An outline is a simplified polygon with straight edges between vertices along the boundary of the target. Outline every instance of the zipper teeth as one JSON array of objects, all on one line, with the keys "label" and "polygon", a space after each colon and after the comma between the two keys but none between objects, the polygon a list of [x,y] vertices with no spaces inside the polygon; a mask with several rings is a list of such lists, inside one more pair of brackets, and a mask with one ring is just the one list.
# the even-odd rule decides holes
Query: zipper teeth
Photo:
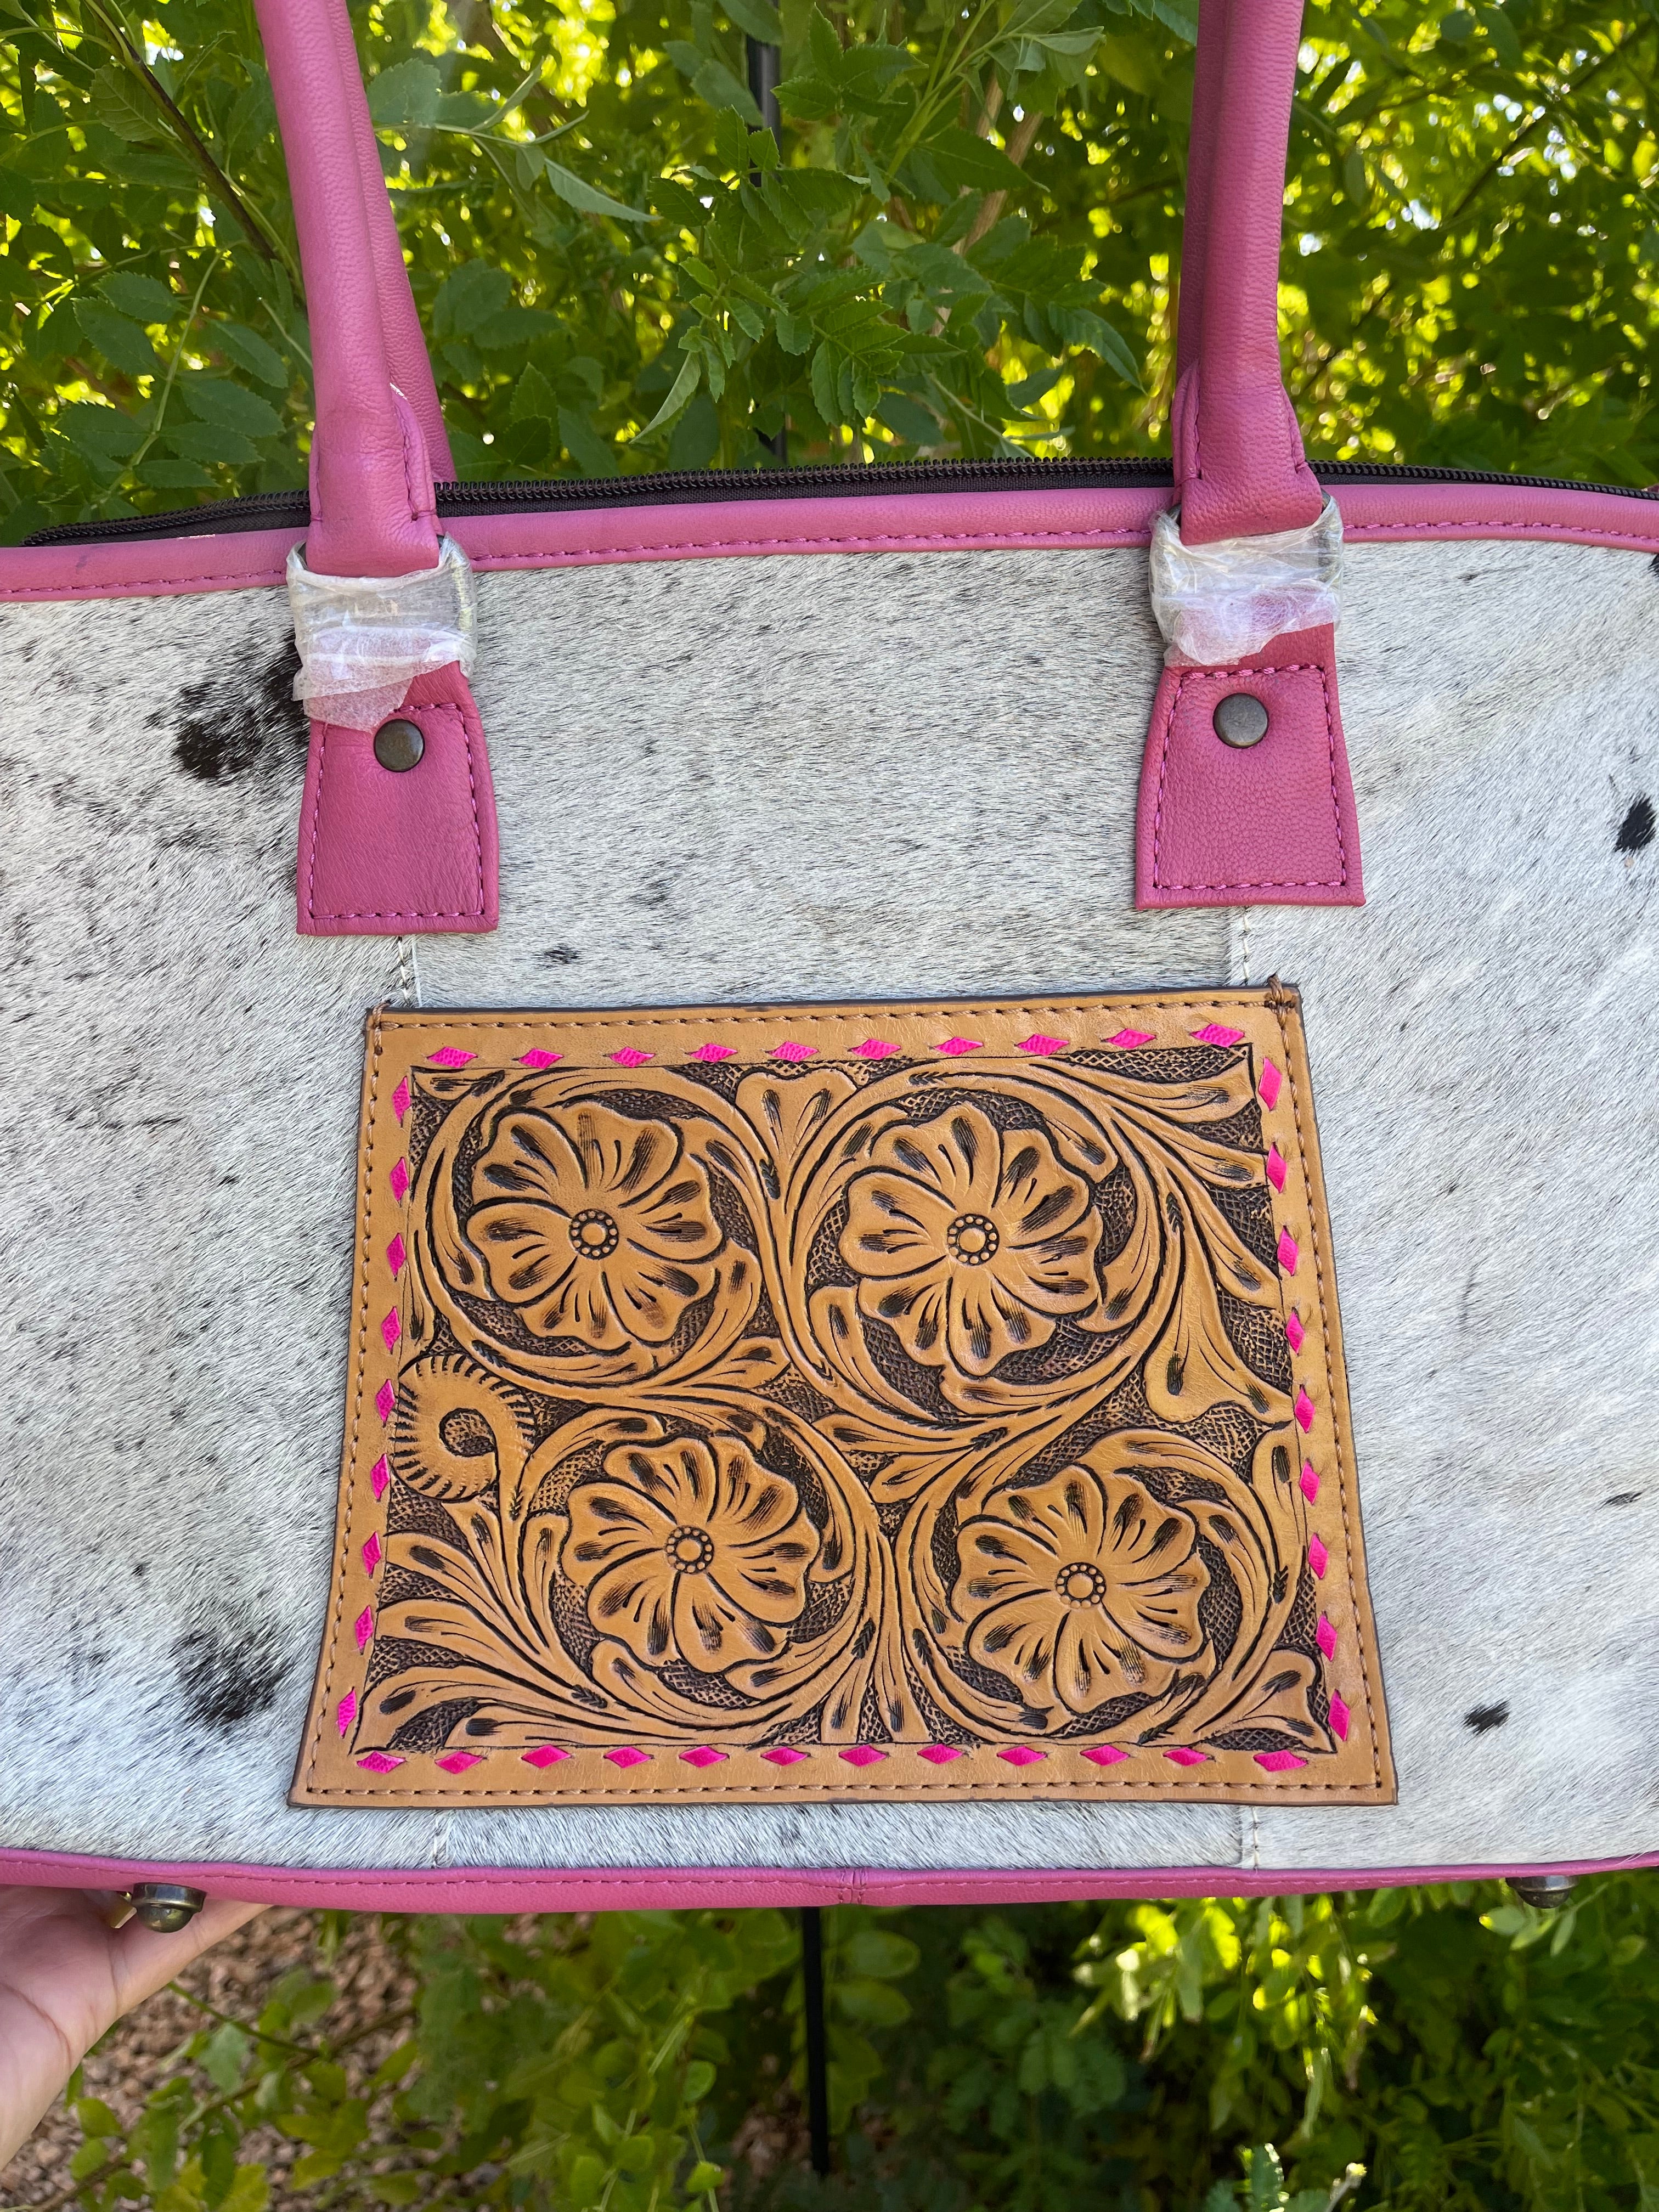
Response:
[{"label": "zipper teeth", "polygon": [[[1067,483],[1088,486],[1135,480],[1147,489],[1173,482],[1170,461],[1152,458],[949,460],[874,465],[812,465],[785,471],[680,471],[627,477],[452,483],[436,488],[440,516],[482,510],[507,513],[762,498],[781,501],[821,492],[848,496],[943,486]],[[190,508],[103,522],[58,525],[33,534],[23,542],[29,547],[186,535],[225,534],[269,523],[304,525],[309,511],[305,492],[265,492]],[[1504,486],[1515,489],[1576,490],[1659,500],[1659,486],[1637,489],[1534,476],[1438,467],[1338,461],[1311,465],[1323,483],[1383,482]]]}]

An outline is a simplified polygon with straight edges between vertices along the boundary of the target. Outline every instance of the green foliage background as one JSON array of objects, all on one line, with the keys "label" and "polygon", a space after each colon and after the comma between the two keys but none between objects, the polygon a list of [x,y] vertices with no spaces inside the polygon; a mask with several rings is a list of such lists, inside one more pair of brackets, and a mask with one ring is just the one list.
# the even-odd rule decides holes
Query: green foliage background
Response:
[{"label": "green foliage background", "polygon": [[[1648,1875],[1589,1881],[1559,1918],[1535,1914],[1495,1884],[1292,1899],[878,1911],[842,1907],[825,1912],[836,2174],[819,2184],[799,2152],[760,2179],[741,2152],[756,2108],[798,2116],[803,2029],[797,1916],[764,1910],[386,1923],[416,1972],[417,2008],[331,2037],[330,1960],[341,1923],[325,1922],[314,1966],[286,1975],[256,2021],[204,2014],[132,2130],[71,2085],[85,2138],[59,2206],[260,2212],[268,2205],[538,2208],[542,2212],[1325,2212],[1337,2203],[1413,2212],[1650,2212],[1659,2199],[1659,2008],[1652,2002],[1659,1885]],[[390,2051],[372,2074],[354,2063],[351,2047],[372,2036]]]},{"label": "green foliage background", "polygon": [[[773,1911],[393,1923],[422,1994],[386,2063],[367,2076],[331,2029],[330,1933],[254,2022],[205,2019],[131,2131],[89,2098],[69,2203],[263,2212],[272,2139],[298,2147],[285,2201],[356,2206],[519,2204],[619,2212],[855,2205],[887,2212],[1095,2212],[1104,2207],[1313,2211],[1337,2199],[1419,2212],[1659,2212],[1659,1887],[1633,1875],[1598,1881],[1557,1922],[1472,1887],[1300,1900],[829,1915],[836,2179],[823,2188],[794,2166],[759,2181],[732,2148],[752,2107],[799,2079],[802,2033],[797,1926]],[[1192,0],[373,0],[353,9],[384,155],[463,476],[513,477],[776,465],[769,443],[787,423],[792,462],[1156,451],[1166,431],[1191,65]],[[1313,453],[1643,483],[1659,472],[1651,380],[1659,0],[1510,0],[1425,14],[1406,0],[1310,0],[1291,155],[1282,307],[1287,375]],[[249,0],[0,0],[0,195],[9,283],[0,331],[0,535],[302,483],[311,394],[303,286]],[[782,43],[784,130],[763,133],[744,84],[744,33]]]},{"label": "green foliage background", "polygon": [[[671,467],[773,465],[768,444],[787,422],[792,461],[1145,451],[1164,436],[1196,0],[371,0],[353,9],[383,151],[464,476],[591,476]],[[1291,157],[1283,310],[1289,381],[1314,453],[1642,482],[1659,472],[1650,387],[1658,0],[1507,0],[1425,14],[1407,0],[1310,0]],[[0,195],[10,282],[0,333],[0,534],[301,483],[310,400],[303,289],[250,0],[0,0]],[[784,129],[762,132],[744,80],[744,33],[782,40]]]}]

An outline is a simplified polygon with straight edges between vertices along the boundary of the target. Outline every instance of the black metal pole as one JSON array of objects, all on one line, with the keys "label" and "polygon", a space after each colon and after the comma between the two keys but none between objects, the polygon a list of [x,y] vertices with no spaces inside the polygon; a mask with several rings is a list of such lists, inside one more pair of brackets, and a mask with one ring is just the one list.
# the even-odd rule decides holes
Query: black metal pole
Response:
[{"label": "black metal pole", "polygon": [[819,1907],[805,1907],[800,1910],[808,2112],[811,2163],[816,2174],[826,2178],[831,2171],[822,1923]]},{"label": "black metal pole", "polygon": [[[781,132],[781,115],[776,90],[781,79],[781,47],[745,35],[748,86],[765,124],[777,137]],[[763,441],[781,465],[787,465],[787,428],[786,423],[771,439]]]}]

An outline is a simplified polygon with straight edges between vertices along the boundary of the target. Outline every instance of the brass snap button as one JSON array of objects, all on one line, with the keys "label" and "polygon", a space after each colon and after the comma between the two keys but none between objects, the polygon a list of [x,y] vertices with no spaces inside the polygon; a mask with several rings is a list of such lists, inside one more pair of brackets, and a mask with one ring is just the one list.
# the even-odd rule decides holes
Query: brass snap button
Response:
[{"label": "brass snap button", "polygon": [[424,736],[419,726],[411,720],[401,717],[390,720],[379,727],[374,739],[374,752],[378,763],[389,771],[402,772],[414,768],[424,755]]},{"label": "brass snap button", "polygon": [[1218,738],[1229,745],[1240,750],[1255,745],[1266,734],[1269,722],[1268,710],[1263,702],[1253,694],[1236,693],[1220,699],[1213,712],[1213,726]]}]

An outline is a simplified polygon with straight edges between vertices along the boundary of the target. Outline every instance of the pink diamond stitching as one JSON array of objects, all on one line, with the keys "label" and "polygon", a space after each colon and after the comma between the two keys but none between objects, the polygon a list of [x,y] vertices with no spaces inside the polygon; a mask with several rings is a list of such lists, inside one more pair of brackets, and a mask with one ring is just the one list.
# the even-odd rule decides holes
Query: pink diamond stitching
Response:
[{"label": "pink diamond stitching", "polygon": [[406,1248],[401,1233],[395,1235],[386,1248],[386,1257],[388,1265],[394,1279],[401,1272],[407,1257]]},{"label": "pink diamond stitching", "polygon": [[476,1054],[456,1047],[446,1046],[434,1050],[428,1057],[432,1065],[452,1070],[463,1067],[477,1057]]},{"label": "pink diamond stitching", "polygon": [[1304,1388],[1299,1387],[1292,1408],[1295,1419],[1304,1433],[1310,1432],[1314,1422],[1316,1409]]},{"label": "pink diamond stitching", "polygon": [[632,1048],[625,1048],[606,1055],[612,1062],[626,1068],[634,1068],[647,1064],[655,1056],[650,1053]]},{"label": "pink diamond stitching", "polygon": [[692,1060],[714,1063],[735,1056],[735,1048],[710,1042],[696,1048],[688,1056]]},{"label": "pink diamond stitching", "polygon": [[981,1042],[954,1036],[935,1045],[934,1049],[949,1056],[958,1057],[982,1048]]},{"label": "pink diamond stitching", "polygon": [[1309,1563],[1316,1577],[1321,1579],[1324,1577],[1328,1564],[1328,1552],[1323,1542],[1316,1534],[1310,1537],[1308,1547]]},{"label": "pink diamond stitching", "polygon": [[1103,1768],[1126,1760],[1130,1754],[1114,1746],[1103,1745],[1085,1748],[1081,1755],[1086,1759]]},{"label": "pink diamond stitching", "polygon": [[1297,1314],[1293,1309],[1286,1319],[1285,1327],[1286,1336],[1293,1352],[1299,1352],[1305,1339],[1305,1331]]},{"label": "pink diamond stitching", "polygon": [[349,1734],[355,1721],[357,1711],[357,1697],[355,1690],[349,1690],[341,1698],[337,1708],[337,1724],[342,1738]]},{"label": "pink diamond stitching", "polygon": [[920,1747],[918,1756],[933,1765],[943,1766],[964,1755],[960,1747],[936,1744]]},{"label": "pink diamond stitching", "polygon": [[1285,1185],[1287,1172],[1287,1164],[1275,1143],[1271,1147],[1265,1164],[1267,1176],[1275,1190],[1282,1193]]},{"label": "pink diamond stitching", "polygon": [[1280,1232],[1277,1246],[1277,1258],[1281,1267],[1286,1274],[1292,1275],[1296,1273],[1299,1259],[1299,1246],[1286,1228]]},{"label": "pink diamond stitching", "polygon": [[389,1379],[382,1384],[376,1395],[374,1401],[376,1411],[383,1424],[389,1422],[396,1406],[396,1389]]},{"label": "pink diamond stitching", "polygon": [[603,1753],[607,1761],[622,1769],[628,1769],[647,1761],[650,1754],[634,1747],[622,1747]]},{"label": "pink diamond stitching", "polygon": [[453,1775],[459,1775],[482,1763],[482,1755],[462,1750],[458,1750],[439,1757],[435,1763],[442,1770]]},{"label": "pink diamond stitching", "polygon": [[801,1062],[817,1054],[817,1048],[791,1040],[786,1040],[770,1049],[769,1055],[788,1062]]},{"label": "pink diamond stitching", "polygon": [[355,1621],[354,1631],[357,1648],[360,1652],[365,1650],[372,1640],[374,1632],[374,1617],[372,1610],[366,1607]]},{"label": "pink diamond stitching", "polygon": [[1304,1767],[1309,1762],[1287,1749],[1255,1753],[1255,1761],[1267,1771],[1284,1771]]},{"label": "pink diamond stitching", "polygon": [[380,1325],[380,1332],[388,1352],[393,1351],[400,1340],[402,1333],[400,1317],[396,1307],[388,1310]]},{"label": "pink diamond stitching", "polygon": [[898,1046],[872,1036],[849,1048],[853,1054],[871,1060],[877,1060],[898,1055],[900,1049]]},{"label": "pink diamond stitching", "polygon": [[395,1115],[400,1126],[407,1113],[410,1102],[410,1093],[407,1078],[400,1080],[392,1095],[392,1104]]},{"label": "pink diamond stitching", "polygon": [[559,1062],[564,1056],[560,1053],[543,1048],[532,1048],[520,1056],[520,1064],[535,1070],[544,1069]]},{"label": "pink diamond stitching", "polygon": [[1212,1022],[1190,1033],[1195,1042],[1217,1047],[1231,1047],[1243,1041],[1245,1033]]},{"label": "pink diamond stitching", "polygon": [[370,1475],[372,1491],[377,1503],[382,1498],[391,1479],[391,1471],[386,1455],[383,1453],[374,1464]]},{"label": "pink diamond stitching", "polygon": [[1016,1767],[1024,1767],[1045,1759],[1048,1754],[1040,1749],[1025,1746],[1016,1746],[1000,1751],[997,1755],[1002,1760]]},{"label": "pink diamond stitching", "polygon": [[1300,1486],[1304,1495],[1311,1503],[1316,1501],[1320,1488],[1319,1477],[1310,1463],[1304,1462],[1300,1476]]},{"label": "pink diamond stitching", "polygon": [[378,1774],[385,1774],[393,1771],[405,1763],[401,1757],[376,1750],[365,1755],[356,1761],[359,1767]]},{"label": "pink diamond stitching", "polygon": [[856,1768],[863,1768],[881,1762],[888,1755],[882,1750],[872,1746],[856,1746],[842,1751],[839,1755],[842,1760]]},{"label": "pink diamond stitching", "polygon": [[1334,1656],[1338,1642],[1337,1632],[1327,1616],[1321,1613],[1316,1631],[1316,1641],[1321,1650],[1328,1659]]},{"label": "pink diamond stitching", "polygon": [[365,1572],[372,1578],[377,1571],[382,1556],[381,1546],[378,1534],[372,1533],[362,1547],[362,1559]]},{"label": "pink diamond stitching", "polygon": [[401,1204],[405,1198],[410,1187],[410,1178],[406,1161],[400,1156],[391,1172],[388,1180],[393,1199]]},{"label": "pink diamond stitching", "polygon": [[1182,1767],[1189,1767],[1204,1763],[1208,1763],[1209,1755],[1192,1747],[1180,1747],[1164,1753],[1166,1759]]},{"label": "pink diamond stitching", "polygon": [[1350,1710],[1340,1695],[1333,1694],[1329,1705],[1329,1721],[1332,1730],[1340,1739],[1346,1741],[1348,1735],[1351,1718]]},{"label": "pink diamond stitching", "polygon": [[681,1760],[699,1769],[704,1769],[724,1761],[729,1754],[712,1747],[703,1746],[679,1753]]},{"label": "pink diamond stitching", "polygon": [[1017,1049],[1036,1055],[1048,1055],[1065,1052],[1069,1047],[1069,1039],[1045,1036],[1040,1033],[1034,1033],[1030,1037],[1017,1042]]},{"label": "pink diamond stitching", "polygon": [[787,1766],[805,1760],[809,1754],[789,1746],[779,1746],[763,1752],[761,1755],[769,1763],[780,1766]]},{"label": "pink diamond stitching", "polygon": [[568,1759],[571,1754],[565,1750],[553,1745],[544,1745],[521,1754],[522,1763],[528,1764],[538,1770],[544,1770]]},{"label": "pink diamond stitching", "polygon": [[1258,1085],[1260,1096],[1270,1110],[1276,1105],[1279,1094],[1282,1079],[1281,1073],[1271,1058],[1264,1058]]},{"label": "pink diamond stitching", "polygon": [[1152,1034],[1142,1032],[1132,1028],[1124,1028],[1105,1041],[1110,1048],[1124,1051],[1133,1051],[1153,1041]]}]

